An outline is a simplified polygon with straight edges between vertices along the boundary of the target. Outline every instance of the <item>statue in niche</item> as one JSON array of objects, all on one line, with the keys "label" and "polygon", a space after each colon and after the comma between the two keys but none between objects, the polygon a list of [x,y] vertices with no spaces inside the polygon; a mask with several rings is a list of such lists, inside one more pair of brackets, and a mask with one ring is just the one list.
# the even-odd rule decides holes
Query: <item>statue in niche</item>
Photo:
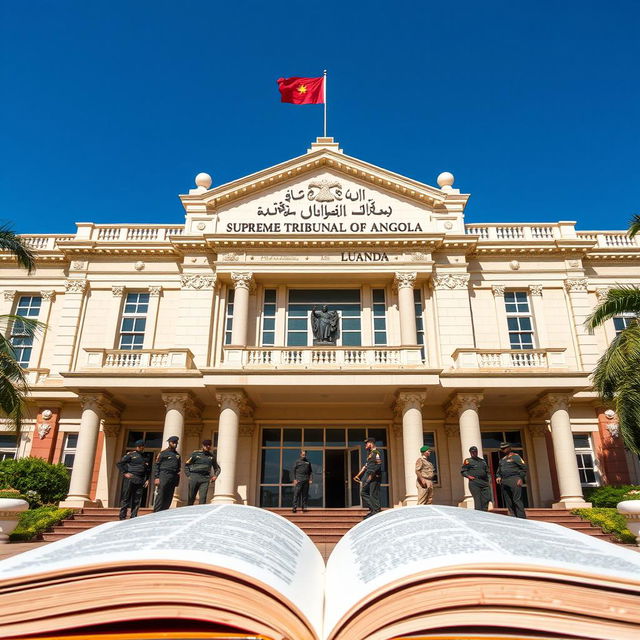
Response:
[{"label": "statue in niche", "polygon": [[313,341],[314,345],[319,345],[323,344],[330,345],[335,345],[337,336],[339,320],[338,312],[334,310],[329,311],[328,306],[324,305],[321,310],[316,306],[313,307],[310,317],[312,331],[314,339]]}]

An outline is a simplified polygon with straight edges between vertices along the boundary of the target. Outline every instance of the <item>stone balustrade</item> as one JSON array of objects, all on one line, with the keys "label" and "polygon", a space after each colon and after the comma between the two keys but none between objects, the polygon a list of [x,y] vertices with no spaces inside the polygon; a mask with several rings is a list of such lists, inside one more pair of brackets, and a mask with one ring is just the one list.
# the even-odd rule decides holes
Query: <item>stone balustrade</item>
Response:
[{"label": "stone balustrade", "polygon": [[419,347],[272,347],[257,347],[244,349],[224,348],[224,366],[251,368],[261,367],[279,369],[288,368],[331,368],[344,369],[353,368],[408,367],[423,366],[422,355]]},{"label": "stone balustrade", "polygon": [[492,370],[537,369],[561,369],[566,368],[564,354],[565,348],[522,350],[478,349],[464,348],[455,350],[452,356],[455,369]]},{"label": "stone balustrade", "polygon": [[172,349],[160,350],[156,349],[126,350],[85,349],[86,357],[84,369],[115,369],[119,370],[142,369],[156,369],[187,370],[194,369],[193,355],[189,349]]}]

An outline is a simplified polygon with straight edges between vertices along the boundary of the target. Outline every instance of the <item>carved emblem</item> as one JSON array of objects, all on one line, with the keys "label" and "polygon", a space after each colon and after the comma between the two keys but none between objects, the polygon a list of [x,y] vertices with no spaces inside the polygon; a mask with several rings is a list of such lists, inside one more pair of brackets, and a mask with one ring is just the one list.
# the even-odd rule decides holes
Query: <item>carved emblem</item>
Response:
[{"label": "carved emblem", "polygon": [[588,280],[585,278],[578,279],[569,279],[565,280],[565,284],[567,291],[572,292],[586,292],[587,288]]},{"label": "carved emblem", "polygon": [[240,260],[240,256],[234,253],[226,253],[221,256],[222,260],[230,262],[235,262]]},{"label": "carved emblem", "polygon": [[604,287],[606,288],[597,288],[596,291],[595,291],[598,303],[601,303],[605,301],[608,295],[609,289],[609,288]]},{"label": "carved emblem", "polygon": [[162,291],[162,287],[160,286],[148,286],[150,298],[151,297],[158,297],[160,296]]},{"label": "carved emblem", "polygon": [[56,294],[54,290],[42,290],[40,293],[43,300],[44,301],[48,301],[50,302],[54,300]]},{"label": "carved emblem", "polygon": [[183,274],[181,277],[181,284],[183,289],[194,289],[198,290],[212,287],[216,280],[216,276],[197,274]]},{"label": "carved emblem", "polygon": [[470,274],[439,274],[435,276],[434,283],[435,289],[463,289],[467,287],[470,278]]},{"label": "carved emblem", "polygon": [[505,289],[505,285],[492,285],[491,287],[494,297],[504,297]]},{"label": "carved emblem", "polygon": [[41,440],[44,439],[51,429],[51,425],[46,423],[39,423],[37,426],[38,433]]},{"label": "carved emblem", "polygon": [[117,285],[113,285],[115,286],[112,286],[112,295],[115,297],[120,297],[123,295],[124,291],[124,286]]},{"label": "carved emblem", "polygon": [[78,293],[83,294],[87,286],[87,281],[82,279],[69,279],[65,281],[65,291],[68,293]]},{"label": "carved emblem", "polygon": [[[322,180],[308,183],[310,192],[308,196],[309,200],[314,200],[317,202],[331,202],[336,199],[336,195],[331,192],[331,189],[341,189],[342,187],[341,183],[332,180],[322,179]],[[314,189],[319,189],[316,193]]]},{"label": "carved emblem", "polygon": [[140,271],[144,269],[145,267],[145,263],[142,261],[137,261],[134,265],[134,269],[138,271]]},{"label": "carved emblem", "polygon": [[16,290],[4,290],[3,292],[4,300],[7,302],[12,302],[16,294]]},{"label": "carved emblem", "polygon": [[532,296],[542,296],[542,293],[543,285],[539,284],[534,284],[529,286],[529,290]]}]

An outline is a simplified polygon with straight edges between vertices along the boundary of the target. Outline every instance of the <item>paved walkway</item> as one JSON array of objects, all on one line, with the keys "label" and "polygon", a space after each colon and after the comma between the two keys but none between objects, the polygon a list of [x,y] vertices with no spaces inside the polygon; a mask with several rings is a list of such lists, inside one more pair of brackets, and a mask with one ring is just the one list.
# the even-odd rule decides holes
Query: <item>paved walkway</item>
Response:
[{"label": "paved walkway", "polygon": [[0,544],[0,560],[4,559],[23,552],[40,547],[49,543],[42,541],[37,541],[35,542],[21,542]]}]

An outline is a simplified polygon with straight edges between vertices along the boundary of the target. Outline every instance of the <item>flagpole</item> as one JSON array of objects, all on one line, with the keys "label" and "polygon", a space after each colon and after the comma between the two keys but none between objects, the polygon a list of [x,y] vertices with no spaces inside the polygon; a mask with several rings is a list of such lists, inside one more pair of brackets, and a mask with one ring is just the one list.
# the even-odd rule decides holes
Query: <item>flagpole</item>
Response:
[{"label": "flagpole", "polygon": [[323,84],[324,100],[324,137],[327,137],[327,80],[327,71],[325,68],[324,73],[324,80]]}]

